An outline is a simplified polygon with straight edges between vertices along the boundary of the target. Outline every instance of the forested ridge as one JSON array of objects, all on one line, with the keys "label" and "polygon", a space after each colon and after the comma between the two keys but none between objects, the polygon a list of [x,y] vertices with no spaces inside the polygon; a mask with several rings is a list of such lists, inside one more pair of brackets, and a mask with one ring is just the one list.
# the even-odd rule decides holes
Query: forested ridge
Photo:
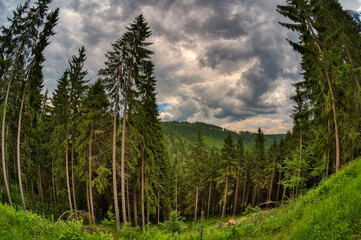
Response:
[{"label": "forested ridge", "polygon": [[[1,182],[1,202],[19,209],[28,210],[55,219],[80,220],[92,226],[102,225],[119,234],[135,229],[149,235],[149,226],[153,224],[169,227],[183,222],[181,215],[194,222],[216,217],[223,219],[263,208],[268,209],[283,205],[327,179],[347,164],[360,156],[361,148],[360,123],[361,105],[360,73],[361,65],[361,27],[358,13],[350,11],[344,11],[338,1],[286,0],[284,5],[277,6],[277,11],[286,18],[280,25],[298,34],[298,40],[286,39],[301,56],[302,80],[294,85],[293,129],[283,135],[265,135],[260,127],[256,133],[243,132],[237,133],[204,123],[160,122],[157,101],[155,69],[148,40],[152,33],[144,16],[139,14],[122,32],[120,38],[109,47],[103,69],[99,69],[97,80],[91,82],[84,67],[87,57],[86,46],[81,46],[68,62],[68,67],[58,79],[53,94],[43,91],[44,79],[43,74],[44,52],[54,36],[60,9],[48,10],[51,0],[39,0],[32,4],[28,1],[18,7],[9,18],[9,25],[1,27],[0,44]],[[172,234],[165,237],[174,237],[173,233],[181,234],[181,228],[172,229]],[[48,226],[63,228],[62,224]],[[80,228],[75,221],[74,229]],[[357,236],[353,231],[348,236]]]}]

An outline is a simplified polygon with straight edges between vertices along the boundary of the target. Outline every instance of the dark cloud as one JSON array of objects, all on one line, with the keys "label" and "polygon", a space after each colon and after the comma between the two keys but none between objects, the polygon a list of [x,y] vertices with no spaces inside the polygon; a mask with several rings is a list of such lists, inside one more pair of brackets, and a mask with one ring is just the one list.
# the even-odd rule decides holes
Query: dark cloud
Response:
[{"label": "dark cloud", "polygon": [[[288,45],[284,38],[297,39],[297,36],[282,28],[277,22],[286,20],[276,12],[276,4],[284,4],[286,0],[194,0],[190,1],[172,0],[72,0],[58,0],[51,3],[51,10],[60,7],[60,20],[56,30],[57,34],[51,38],[51,42],[45,53],[46,61],[44,67],[45,88],[54,89],[57,80],[68,66],[68,61],[83,44],[87,50],[87,61],[85,65],[89,72],[88,79],[96,80],[98,70],[104,67],[105,53],[111,49],[111,44],[121,37],[129,23],[141,13],[145,16],[153,33],[151,40],[155,43],[151,47],[154,52],[155,72],[158,82],[157,89],[159,102],[162,107],[162,119],[169,120],[204,121],[209,123],[228,124],[239,130],[243,127],[254,128],[260,126],[271,131],[284,131],[291,126],[290,113],[293,105],[289,99],[293,90],[290,84],[300,79],[299,58]],[[6,16],[11,16],[11,11],[23,0],[9,1],[0,0],[0,24],[6,23]],[[360,1],[342,0],[348,8],[355,9],[360,8]]]}]

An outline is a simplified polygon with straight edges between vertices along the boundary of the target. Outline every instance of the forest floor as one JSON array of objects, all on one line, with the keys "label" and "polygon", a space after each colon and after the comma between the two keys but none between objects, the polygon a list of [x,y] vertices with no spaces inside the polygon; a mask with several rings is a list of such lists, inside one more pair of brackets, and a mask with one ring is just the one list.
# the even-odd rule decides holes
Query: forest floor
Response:
[{"label": "forest floor", "polygon": [[[179,221],[174,225],[166,224],[148,226],[143,234],[139,228],[127,226],[122,226],[122,230],[116,234],[110,225],[88,226],[80,222],[57,222],[46,219],[27,211],[17,210],[0,203],[0,239],[132,239],[154,239],[158,240],[169,239],[189,240],[194,239],[216,240],[235,239],[326,239],[361,239],[361,160],[357,160],[343,168],[339,172],[321,183],[314,189],[310,190],[302,196],[292,200],[286,205],[270,210],[264,210],[250,209],[257,211],[244,216],[240,216],[233,218],[240,221],[240,225],[228,227],[227,222],[230,218],[223,219],[215,218],[201,221],[197,223]],[[173,234],[171,230],[175,227],[181,230]]]}]

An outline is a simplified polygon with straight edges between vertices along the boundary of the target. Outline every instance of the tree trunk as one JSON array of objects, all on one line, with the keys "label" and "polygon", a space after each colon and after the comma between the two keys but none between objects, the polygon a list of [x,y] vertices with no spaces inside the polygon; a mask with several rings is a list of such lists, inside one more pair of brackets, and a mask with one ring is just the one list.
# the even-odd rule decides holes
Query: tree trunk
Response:
[{"label": "tree trunk", "polygon": [[198,183],[198,182],[197,180],[196,187],[196,193],[195,204],[194,217],[194,221],[196,224],[197,220],[197,212],[198,208],[197,210],[198,204],[198,186],[199,188]]},{"label": "tree trunk", "polygon": [[93,201],[92,184],[92,150],[93,132],[93,125],[92,123],[91,128],[89,142],[89,152],[88,156],[89,180],[88,178],[89,184],[89,193],[90,207],[91,221],[94,225],[95,223],[94,206]]},{"label": "tree trunk", "polygon": [[87,206],[89,217],[89,224],[91,225],[93,224],[92,219],[92,217],[90,207],[90,202],[89,197],[90,199],[89,192],[89,185],[87,180],[86,182],[86,194]]},{"label": "tree trunk", "polygon": [[119,98],[119,82],[118,84],[116,93],[115,108],[114,114],[113,131],[113,137],[112,156],[112,168],[113,188],[114,208],[116,219],[117,231],[121,230],[120,229],[120,222],[119,213],[118,202],[117,185],[116,174],[117,176],[116,163],[116,141],[117,121],[118,104]]},{"label": "tree trunk", "polygon": [[1,147],[2,165],[4,182],[6,193],[8,200],[9,205],[12,206],[12,202],[9,187],[8,182],[6,169],[5,152],[5,126],[7,109],[7,105],[9,92],[12,78],[13,72],[15,70],[13,70],[10,78],[9,81],[6,92],[4,103],[2,122],[1,141]]},{"label": "tree trunk", "polygon": [[281,201],[281,207],[284,203],[284,200],[287,188],[285,187],[284,187]]},{"label": "tree trunk", "polygon": [[272,171],[270,184],[268,192],[268,197],[266,206],[267,210],[269,208],[269,204],[271,201],[271,197],[272,193],[273,183],[275,172],[275,158],[272,164]]},{"label": "tree trunk", "polygon": [[43,210],[44,211],[45,211],[44,206],[44,199],[43,195],[42,182],[41,174],[40,163],[38,163],[38,187],[40,200]]},{"label": "tree trunk", "polygon": [[241,212],[242,213],[244,208],[245,198],[246,191],[247,181],[247,175],[248,173],[247,168],[246,166],[245,172],[244,183],[242,197]]},{"label": "tree trunk", "polygon": [[212,182],[210,182],[209,187],[209,192],[208,196],[209,194],[208,198],[207,211],[207,220],[209,218],[209,214],[211,201],[211,196]]},{"label": "tree trunk", "polygon": [[133,199],[134,215],[134,226],[137,227],[138,225],[138,221],[137,216],[138,218],[137,209],[137,198],[136,189],[134,185],[133,190]]},{"label": "tree trunk", "polygon": [[72,177],[71,175],[72,186],[72,190],[73,198],[74,208],[76,212],[77,210],[76,198],[75,189],[74,172],[74,144],[75,140],[73,136],[72,136],[71,153],[71,171]]},{"label": "tree trunk", "polygon": [[213,218],[215,216],[216,202],[216,198],[217,192],[216,194],[216,189],[214,189],[213,198],[213,207],[212,212]]},{"label": "tree trunk", "polygon": [[128,218],[129,222],[131,222],[131,215],[130,206],[130,202],[129,198],[130,200],[129,187],[129,182],[127,178],[126,182],[127,200],[126,198],[127,202]]},{"label": "tree trunk", "polygon": [[252,196],[252,202],[251,203],[252,207],[255,207],[257,194],[257,188],[255,184],[254,186]]},{"label": "tree trunk", "polygon": [[[302,133],[300,129],[300,137],[299,135],[300,141],[300,146],[299,161],[298,177],[299,180],[301,173],[301,169],[302,153]],[[298,195],[299,181],[297,181],[296,186],[296,196]]]},{"label": "tree trunk", "polygon": [[[128,93],[126,93],[124,103],[123,123],[122,124],[122,132],[121,151],[121,184],[122,208],[123,220],[124,224],[127,220],[126,217],[125,188],[125,174],[124,170],[125,160],[125,148],[126,128],[126,120],[127,116],[128,100]],[[132,66],[130,69],[128,80],[126,87],[126,91],[128,91],[129,90],[130,80],[132,70]]]},{"label": "tree trunk", "polygon": [[233,216],[235,216],[237,210],[238,196],[239,181],[240,175],[239,177],[240,173],[240,170],[238,169],[236,181],[236,185],[235,196],[234,201],[233,212]]},{"label": "tree trunk", "polygon": [[69,174],[68,153],[68,128],[66,131],[66,141],[65,139],[66,145],[65,157],[66,169],[66,175],[67,189],[69,205],[69,207],[71,211],[73,210],[72,205],[71,191],[70,186]]},{"label": "tree trunk", "polygon": [[144,189],[144,163],[145,159],[144,158],[144,149],[142,146],[142,157],[141,174],[141,209],[142,223],[142,227],[143,233],[145,230],[145,210]]},{"label": "tree trunk", "polygon": [[21,199],[22,201],[23,209],[26,210],[26,207],[24,197],[22,184],[21,169],[20,149],[21,128],[22,120],[22,116],[23,108],[25,100],[25,96],[28,83],[28,80],[25,84],[24,89],[22,96],[19,113],[18,125],[17,140],[17,164],[18,178],[20,190]]},{"label": "tree trunk", "polygon": [[280,185],[281,179],[281,177],[282,173],[280,172],[279,171],[277,187],[276,200],[278,203],[279,199],[280,189],[281,183]]},{"label": "tree trunk", "polygon": [[178,208],[178,198],[177,200],[178,196],[178,177],[177,170],[176,168],[176,172],[175,187],[175,202],[176,206],[175,209],[177,212]]},{"label": "tree trunk", "polygon": [[221,218],[222,220],[225,216],[227,203],[228,187],[228,174],[226,177],[226,182],[224,194],[223,203],[223,209]]},{"label": "tree trunk", "polygon": [[31,195],[32,205],[32,209],[35,213],[36,211],[36,203],[34,189],[33,180],[31,180]]},{"label": "tree trunk", "polygon": [[56,192],[55,186],[55,182],[54,167],[54,159],[52,155],[52,181],[53,195],[55,208],[57,207]]}]

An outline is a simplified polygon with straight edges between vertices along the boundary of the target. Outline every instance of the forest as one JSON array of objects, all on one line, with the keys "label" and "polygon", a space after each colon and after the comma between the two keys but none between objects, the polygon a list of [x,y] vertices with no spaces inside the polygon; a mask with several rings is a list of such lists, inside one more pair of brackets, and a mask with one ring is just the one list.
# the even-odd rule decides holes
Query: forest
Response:
[{"label": "forest", "polygon": [[361,152],[361,86],[361,23],[357,12],[343,10],[338,1],[286,0],[284,5],[277,5],[277,11],[286,18],[280,25],[297,34],[298,40],[285,39],[300,56],[302,80],[294,84],[293,128],[284,135],[265,135],[260,127],[257,133],[228,131],[216,126],[203,123],[161,122],[157,102],[155,67],[149,41],[152,31],[143,15],[139,15],[123,30],[120,38],[109,47],[103,69],[99,69],[97,81],[89,81],[84,65],[87,60],[86,46],[81,46],[68,62],[68,67],[58,79],[55,90],[51,93],[44,89],[43,65],[45,61],[44,52],[50,43],[59,19],[59,9],[49,10],[50,0],[38,0],[32,4],[29,0],[19,6],[8,19],[9,25],[1,27],[0,42],[0,75],[1,159],[0,202],[19,210],[28,210],[49,219],[78,220],[89,226],[108,226],[116,236],[130,227],[144,233],[152,225],[162,226],[172,220],[178,223],[184,220],[195,223],[208,219],[227,219],[254,211],[282,206],[303,195],[358,158]]}]

